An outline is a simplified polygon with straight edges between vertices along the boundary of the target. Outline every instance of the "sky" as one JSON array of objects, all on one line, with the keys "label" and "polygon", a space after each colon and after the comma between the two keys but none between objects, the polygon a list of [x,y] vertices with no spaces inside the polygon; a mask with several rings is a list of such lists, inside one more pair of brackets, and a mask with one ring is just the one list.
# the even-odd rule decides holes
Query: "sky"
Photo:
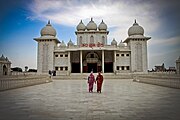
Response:
[{"label": "sky", "polygon": [[160,65],[164,62],[167,69],[170,66],[175,66],[175,61],[179,58],[180,54],[180,23],[179,25],[180,17],[179,9],[180,3],[178,0],[133,0],[27,0],[1,0],[0,3],[0,55],[4,54],[3,55],[9,59],[12,63],[11,67],[21,67],[23,70],[25,66],[32,69],[37,69],[37,42],[32,39],[35,38],[40,37],[40,31],[47,23],[49,19],[52,25],[56,30],[57,34],[57,38],[61,41],[63,40],[66,44],[70,39],[76,44],[76,36],[74,32],[76,31],[76,27],[81,19],[86,26],[92,17],[95,22],[98,26],[102,20],[107,24],[109,32],[108,39],[108,43],[109,45],[114,37],[118,43],[122,40],[123,42],[128,36],[127,31],[132,25],[136,18],[137,23],[144,28],[145,33],[144,35],[148,37],[152,37],[148,42],[148,70],[152,69],[156,65]]}]

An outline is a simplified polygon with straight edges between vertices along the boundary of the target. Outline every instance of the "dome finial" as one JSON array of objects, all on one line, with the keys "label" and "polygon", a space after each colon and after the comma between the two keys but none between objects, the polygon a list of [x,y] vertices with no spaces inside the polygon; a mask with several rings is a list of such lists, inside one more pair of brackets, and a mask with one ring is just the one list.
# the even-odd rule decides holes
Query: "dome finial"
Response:
[{"label": "dome finial", "polygon": [[93,18],[91,16],[91,21],[93,21]]},{"label": "dome finial", "polygon": [[135,22],[136,24],[136,20],[135,18]]},{"label": "dome finial", "polygon": [[48,24],[50,24],[50,20],[48,20]]}]

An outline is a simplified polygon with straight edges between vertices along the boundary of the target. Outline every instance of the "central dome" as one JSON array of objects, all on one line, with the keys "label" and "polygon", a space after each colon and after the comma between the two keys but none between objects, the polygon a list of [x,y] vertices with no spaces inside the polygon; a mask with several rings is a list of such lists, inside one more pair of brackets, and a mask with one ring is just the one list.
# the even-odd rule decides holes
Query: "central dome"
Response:
[{"label": "central dome", "polygon": [[50,21],[48,21],[48,23],[45,27],[41,29],[41,36],[54,36],[55,38],[56,34],[56,31],[52,26],[50,23]]},{"label": "central dome", "polygon": [[130,27],[128,31],[128,35],[130,36],[133,35],[144,35],[144,30],[140,25],[139,27],[138,22],[137,24],[135,19],[135,23],[133,24],[134,25]]},{"label": "central dome", "polygon": [[87,24],[87,30],[97,30],[97,27],[96,22],[95,24],[92,18],[91,17],[91,21]]}]

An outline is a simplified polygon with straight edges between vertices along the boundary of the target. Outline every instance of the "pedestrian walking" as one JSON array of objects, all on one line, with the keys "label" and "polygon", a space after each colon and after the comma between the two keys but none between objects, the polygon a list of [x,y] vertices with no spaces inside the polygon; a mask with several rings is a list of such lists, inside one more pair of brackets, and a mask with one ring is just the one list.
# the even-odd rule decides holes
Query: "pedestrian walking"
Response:
[{"label": "pedestrian walking", "polygon": [[96,78],[97,84],[97,92],[100,93],[101,93],[102,86],[103,80],[103,75],[101,75],[101,72],[99,72]]},{"label": "pedestrian walking", "polygon": [[92,71],[88,77],[89,90],[89,92],[93,92],[93,88],[94,82],[96,84],[95,78],[93,74],[93,73]]}]

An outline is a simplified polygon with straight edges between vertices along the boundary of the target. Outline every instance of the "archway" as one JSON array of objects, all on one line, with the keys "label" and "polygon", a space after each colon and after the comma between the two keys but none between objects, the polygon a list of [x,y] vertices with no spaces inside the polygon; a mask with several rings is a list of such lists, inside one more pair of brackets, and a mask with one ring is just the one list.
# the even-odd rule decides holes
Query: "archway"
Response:
[{"label": "archway", "polygon": [[3,75],[7,75],[8,71],[7,67],[4,65],[3,66]]},{"label": "archway", "polygon": [[89,52],[89,54],[88,52],[83,62],[83,72],[88,73],[90,73],[92,71],[95,73],[99,71],[100,71],[101,66],[101,62],[97,53],[93,52]]}]

